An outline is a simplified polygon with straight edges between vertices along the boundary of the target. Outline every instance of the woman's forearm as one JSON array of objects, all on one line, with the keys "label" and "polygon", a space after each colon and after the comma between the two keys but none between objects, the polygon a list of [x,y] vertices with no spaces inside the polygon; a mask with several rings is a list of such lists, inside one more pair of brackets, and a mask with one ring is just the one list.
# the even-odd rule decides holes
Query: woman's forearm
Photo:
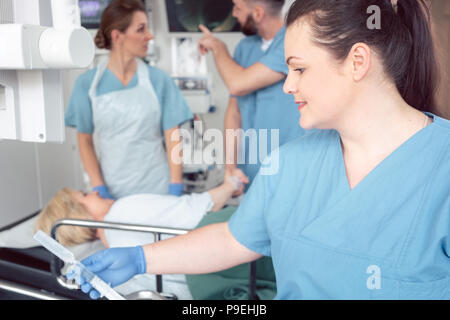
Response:
[{"label": "woman's forearm", "polygon": [[197,229],[187,234],[144,246],[144,250],[147,263],[147,273],[154,274],[199,274],[216,272],[258,259],[261,255],[250,250],[240,244],[232,235],[228,227],[228,223],[219,223]]},{"label": "woman's forearm", "polygon": [[167,152],[167,156],[170,170],[170,183],[182,183],[183,166],[182,161],[183,156],[182,149],[182,145],[180,132],[178,126],[177,126],[165,132],[165,140]]},{"label": "woman's forearm", "polygon": [[81,160],[83,164],[84,168],[90,179],[91,185],[94,187],[105,184],[101,172],[100,166],[95,152],[93,140],[92,135],[88,134],[78,133],[78,143],[80,154]]}]

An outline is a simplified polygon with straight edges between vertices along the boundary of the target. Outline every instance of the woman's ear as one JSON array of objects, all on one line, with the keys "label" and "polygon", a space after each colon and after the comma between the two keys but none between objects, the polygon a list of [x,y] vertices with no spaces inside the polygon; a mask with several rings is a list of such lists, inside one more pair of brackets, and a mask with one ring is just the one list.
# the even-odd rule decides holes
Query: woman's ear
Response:
[{"label": "woman's ear", "polygon": [[120,41],[122,33],[119,30],[115,29],[113,31],[112,29],[111,36],[111,43],[115,45]]},{"label": "woman's ear", "polygon": [[371,60],[372,56],[370,47],[363,43],[356,43],[350,51],[347,59],[350,66],[354,81],[359,81],[363,79],[368,73],[371,67],[372,62]]}]

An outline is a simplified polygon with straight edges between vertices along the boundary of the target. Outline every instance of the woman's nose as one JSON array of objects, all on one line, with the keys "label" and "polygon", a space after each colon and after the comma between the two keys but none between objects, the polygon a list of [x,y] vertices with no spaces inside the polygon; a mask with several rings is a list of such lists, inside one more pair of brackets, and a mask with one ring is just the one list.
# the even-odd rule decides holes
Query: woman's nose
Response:
[{"label": "woman's nose", "polygon": [[295,85],[290,76],[290,71],[287,76],[283,86],[283,90],[285,94],[292,94],[296,93],[297,89],[296,91]]}]

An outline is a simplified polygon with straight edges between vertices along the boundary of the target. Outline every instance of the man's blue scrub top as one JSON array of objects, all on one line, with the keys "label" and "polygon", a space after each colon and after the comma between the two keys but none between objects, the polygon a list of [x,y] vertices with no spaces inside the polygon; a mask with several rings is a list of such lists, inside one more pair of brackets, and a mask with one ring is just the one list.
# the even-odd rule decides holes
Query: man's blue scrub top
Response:
[{"label": "man's blue scrub top", "polygon": [[313,131],[285,145],[271,155],[271,159],[279,158],[279,173],[271,175],[258,175],[239,208],[229,221],[229,227],[232,234],[242,245],[255,252],[272,257],[276,274],[277,286],[277,299],[450,299],[450,122],[434,115],[434,122],[413,136],[390,155],[372,171],[354,188],[350,190],[343,159],[339,133],[327,129]]},{"label": "man's blue scrub top", "polygon": [[[245,152],[245,164],[240,164],[239,166],[249,178],[251,183],[258,172],[261,162],[272,150],[277,148],[287,142],[304,134],[304,130],[299,125],[300,115],[292,95],[288,95],[283,92],[283,88],[284,80],[245,96],[237,97],[239,107],[241,114],[242,128],[244,132],[250,129],[256,129],[256,143],[257,149],[252,149],[257,152],[254,159],[248,154],[252,148],[249,148],[250,138],[245,138],[245,144],[242,140],[239,151],[241,155]],[[261,49],[262,39],[260,36],[250,36],[243,39],[238,45],[235,51],[234,60],[240,65],[247,68],[256,63],[259,62],[273,70],[287,75],[288,68],[285,62],[284,41],[286,30],[284,26],[277,34],[269,48],[265,52]],[[267,150],[259,149],[259,142],[264,143],[265,139],[260,139],[260,129],[267,129]],[[279,145],[271,143],[271,129],[279,129]]]}]

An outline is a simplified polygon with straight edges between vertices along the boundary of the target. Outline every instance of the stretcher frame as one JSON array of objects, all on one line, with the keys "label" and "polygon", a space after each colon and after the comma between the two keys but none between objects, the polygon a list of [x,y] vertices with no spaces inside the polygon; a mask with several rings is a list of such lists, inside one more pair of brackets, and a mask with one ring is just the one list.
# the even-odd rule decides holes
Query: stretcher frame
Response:
[{"label": "stretcher frame", "polygon": [[[0,278],[0,289],[15,294],[41,300],[89,299],[86,294],[79,292],[79,286],[62,275],[61,272],[63,262],[55,256],[51,254],[50,263],[50,274],[52,279],[44,272],[37,270],[33,270],[37,277],[42,278],[42,282],[55,282],[49,286],[55,285],[61,287],[65,292],[64,296],[55,294],[49,289],[34,288],[20,283],[20,281],[14,282]],[[51,229],[51,237],[56,240],[56,234],[58,229],[62,226],[75,226],[99,229],[110,229],[114,230],[153,233],[155,238],[155,242],[160,241],[162,235],[170,235],[174,236],[186,234],[192,230],[143,225],[139,225],[109,222],[104,222],[89,220],[63,219],[56,222]],[[168,293],[163,293],[162,275],[156,275],[156,288],[157,292],[149,291],[145,291],[131,294],[125,297],[131,299],[174,300],[178,299],[175,295]],[[256,295],[256,263],[252,262],[250,265],[249,287],[250,291],[250,300],[254,300],[258,299]],[[38,212],[29,217],[19,221],[4,229],[8,229],[38,214]],[[29,272],[28,268],[15,263],[15,267],[19,268],[21,272]],[[19,271],[16,277],[12,277],[16,280],[21,277]]]},{"label": "stretcher frame", "polygon": [[[182,229],[172,228],[130,224],[89,220],[67,219],[63,219],[56,222],[51,229],[51,237],[56,240],[57,240],[56,236],[58,228],[65,226],[75,226],[93,229],[105,229],[135,232],[153,233],[155,238],[155,242],[161,241],[161,235],[169,235],[174,236],[187,234],[191,230],[187,229]],[[51,271],[60,285],[68,289],[78,289],[78,286],[73,284],[72,281],[61,275],[61,271],[63,263],[60,259],[53,255],[51,262]],[[160,295],[160,299],[175,300],[178,298],[173,294],[163,293],[162,275],[156,275],[156,285],[157,295]]]}]

